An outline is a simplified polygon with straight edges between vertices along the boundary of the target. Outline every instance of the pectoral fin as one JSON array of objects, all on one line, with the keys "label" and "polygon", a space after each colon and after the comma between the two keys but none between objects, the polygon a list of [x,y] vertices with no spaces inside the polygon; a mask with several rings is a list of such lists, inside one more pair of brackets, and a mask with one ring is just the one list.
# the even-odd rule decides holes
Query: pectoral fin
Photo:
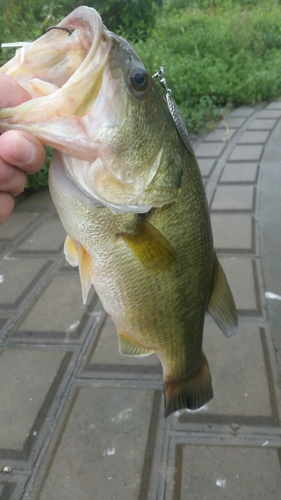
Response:
[{"label": "pectoral fin", "polygon": [[235,333],[238,327],[238,318],[235,303],[230,288],[223,270],[215,254],[214,263],[214,269],[212,289],[207,310],[223,333],[228,337]]},{"label": "pectoral fin", "polygon": [[79,266],[79,270],[82,292],[83,303],[85,304],[87,300],[88,294],[92,283],[90,263],[90,256],[86,251],[80,244],[76,243],[67,235],[64,246],[64,251],[66,259],[69,263],[71,265],[74,267],[78,265]]},{"label": "pectoral fin", "polygon": [[136,223],[134,230],[132,233],[123,232],[119,234],[130,248],[135,256],[144,267],[148,269],[159,270],[166,270],[176,261],[176,252],[167,240],[157,229],[144,219],[141,217],[137,216]]},{"label": "pectoral fin", "polygon": [[78,252],[75,244],[71,238],[67,235],[64,245],[64,251],[65,257],[68,262],[72,267],[76,267],[78,264]]},{"label": "pectoral fin", "polygon": [[135,343],[121,332],[118,329],[118,334],[119,350],[120,354],[125,355],[139,357],[143,357],[151,355],[155,351],[144,348],[141,346]]}]

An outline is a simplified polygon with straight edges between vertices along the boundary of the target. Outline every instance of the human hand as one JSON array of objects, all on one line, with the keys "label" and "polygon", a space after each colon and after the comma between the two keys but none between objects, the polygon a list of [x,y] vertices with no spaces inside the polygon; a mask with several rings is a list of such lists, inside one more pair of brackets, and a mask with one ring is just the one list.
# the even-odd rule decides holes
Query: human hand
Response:
[{"label": "human hand", "polygon": [[[37,172],[43,166],[45,159],[45,150],[43,145],[36,139],[27,133],[20,131],[11,130],[4,133],[0,136],[0,225],[4,222],[13,210],[14,206],[14,197],[22,192],[26,184],[28,174]],[[30,94],[14,80],[4,75],[0,74],[0,108],[13,107],[22,103],[30,99]]]}]

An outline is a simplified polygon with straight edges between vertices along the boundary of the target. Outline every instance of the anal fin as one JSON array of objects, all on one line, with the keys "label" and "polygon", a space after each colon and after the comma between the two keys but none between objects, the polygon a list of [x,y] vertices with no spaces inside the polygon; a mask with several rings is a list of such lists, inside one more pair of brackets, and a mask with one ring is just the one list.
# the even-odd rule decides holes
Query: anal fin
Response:
[{"label": "anal fin", "polygon": [[165,405],[165,417],[178,410],[185,409],[195,410],[205,405],[209,400],[213,398],[212,380],[207,360],[203,352],[203,357],[201,365],[193,377],[189,377],[178,379],[164,378],[163,389],[164,389]]},{"label": "anal fin", "polygon": [[154,352],[155,351],[144,348],[138,344],[137,344],[130,339],[118,330],[118,334],[119,350],[120,354],[129,356],[142,357],[148,356],[154,353]]},{"label": "anal fin", "polygon": [[218,326],[227,337],[229,337],[237,331],[239,323],[235,303],[230,288],[223,270],[215,254],[214,263],[213,283],[207,310],[210,314]]}]

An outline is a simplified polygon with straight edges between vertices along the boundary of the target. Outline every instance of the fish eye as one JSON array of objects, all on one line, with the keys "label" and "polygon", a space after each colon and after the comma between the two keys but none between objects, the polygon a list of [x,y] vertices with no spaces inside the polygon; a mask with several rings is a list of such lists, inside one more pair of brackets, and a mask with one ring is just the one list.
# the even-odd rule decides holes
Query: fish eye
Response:
[{"label": "fish eye", "polygon": [[140,67],[136,67],[131,70],[131,71],[129,75],[129,79],[130,83],[134,90],[141,92],[145,91],[147,88],[149,81],[148,75],[144,68]]}]

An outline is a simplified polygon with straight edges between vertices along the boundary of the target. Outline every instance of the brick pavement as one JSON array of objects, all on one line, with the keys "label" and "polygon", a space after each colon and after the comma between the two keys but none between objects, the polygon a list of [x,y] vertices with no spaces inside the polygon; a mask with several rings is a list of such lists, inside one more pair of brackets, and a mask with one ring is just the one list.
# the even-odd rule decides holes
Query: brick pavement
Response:
[{"label": "brick pavement", "polygon": [[106,316],[93,290],[85,307],[82,303],[78,273],[65,262],[62,251],[65,235],[47,190],[20,199],[13,214],[0,230],[0,500],[119,500],[124,498],[138,500],[204,500],[279,499],[281,487],[280,372],[281,332],[281,267],[280,263],[281,233],[280,217],[281,205],[280,187],[281,183],[281,101],[258,107],[240,107],[215,126],[213,131],[196,139],[194,146],[205,182],[211,212],[216,249],[230,282],[239,312],[241,325],[238,333],[230,339],[224,337],[210,318],[206,317],[204,347],[213,377],[215,398],[199,412],[184,411],[164,420],[160,366],[155,356],[139,359],[119,356],[114,327],[110,318]]}]

